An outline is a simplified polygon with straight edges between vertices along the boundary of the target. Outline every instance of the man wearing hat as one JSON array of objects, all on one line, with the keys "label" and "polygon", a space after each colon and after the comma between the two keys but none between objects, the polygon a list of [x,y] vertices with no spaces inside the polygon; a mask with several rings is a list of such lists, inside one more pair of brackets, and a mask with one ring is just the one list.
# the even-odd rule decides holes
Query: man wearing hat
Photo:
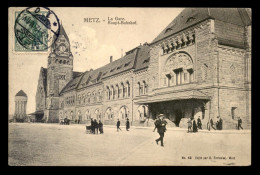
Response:
[{"label": "man wearing hat", "polygon": [[165,130],[166,132],[166,128],[167,122],[163,119],[164,117],[163,113],[162,115],[161,113],[158,117],[160,118],[156,121],[158,122],[155,122],[155,128],[157,128],[157,132],[158,132],[160,136],[159,138],[155,140],[158,145],[159,140],[160,142],[161,140],[161,146],[164,146],[163,142],[164,134]]},{"label": "man wearing hat", "polygon": [[240,130],[240,127],[243,131],[242,123],[242,120],[239,116],[238,118],[238,130]]},{"label": "man wearing hat", "polygon": [[126,126],[126,131],[129,131],[130,125],[129,119],[127,117]]}]

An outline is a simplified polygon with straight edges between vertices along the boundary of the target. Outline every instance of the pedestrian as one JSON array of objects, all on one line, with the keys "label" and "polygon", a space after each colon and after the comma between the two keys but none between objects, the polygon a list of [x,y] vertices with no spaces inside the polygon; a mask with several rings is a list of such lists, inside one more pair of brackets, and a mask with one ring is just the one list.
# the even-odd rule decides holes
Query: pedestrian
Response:
[{"label": "pedestrian", "polygon": [[98,135],[98,129],[99,129],[97,120],[95,118],[94,121],[94,134],[96,134],[97,133]]},{"label": "pedestrian", "polygon": [[101,134],[105,133],[103,131],[103,124],[100,119],[98,125],[100,134]]},{"label": "pedestrian", "polygon": [[80,124],[80,119],[78,119],[78,124]]},{"label": "pedestrian", "polygon": [[201,116],[198,116],[197,123],[198,129],[201,129],[202,131],[202,123],[200,117]]},{"label": "pedestrian", "polygon": [[130,125],[129,119],[127,117],[126,126],[126,131],[129,131]]},{"label": "pedestrian", "polygon": [[95,128],[93,119],[91,117],[91,133],[94,134],[95,132]]},{"label": "pedestrian", "polygon": [[214,123],[212,117],[210,120],[210,126],[215,130],[217,129],[214,127]]},{"label": "pedestrian", "polygon": [[75,119],[75,124],[77,124],[77,119]]},{"label": "pedestrian", "polygon": [[223,121],[221,117],[219,115],[219,129],[222,130],[223,128]]},{"label": "pedestrian", "polygon": [[194,118],[193,119],[193,132],[197,132],[198,131],[196,122]]},{"label": "pedestrian", "polygon": [[119,118],[116,125],[117,127],[117,133],[119,129],[122,131],[120,127],[120,123]]},{"label": "pedestrian", "polygon": [[188,123],[187,121],[188,125],[188,132],[186,133],[192,132],[192,118],[189,118]]},{"label": "pedestrian", "polygon": [[163,142],[164,134],[166,131],[166,127],[167,123],[164,119],[163,120],[164,116],[165,115],[161,114],[159,115],[159,119],[157,123],[156,124],[157,132],[158,132],[160,136],[159,138],[155,140],[158,145],[159,140],[160,142],[161,140],[161,144],[162,148],[164,146]]},{"label": "pedestrian", "polygon": [[217,116],[216,129],[218,130],[222,130],[223,121],[221,117],[219,116]]},{"label": "pedestrian", "polygon": [[242,120],[239,116],[238,118],[238,130],[240,130],[240,127],[243,131],[242,123]]}]

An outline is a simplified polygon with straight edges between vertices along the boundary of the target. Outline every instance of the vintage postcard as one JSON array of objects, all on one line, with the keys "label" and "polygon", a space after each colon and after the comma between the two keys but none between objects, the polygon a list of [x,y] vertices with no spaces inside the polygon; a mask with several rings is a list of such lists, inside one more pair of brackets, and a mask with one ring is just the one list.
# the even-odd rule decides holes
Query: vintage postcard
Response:
[{"label": "vintage postcard", "polygon": [[115,8],[81,7],[9,7],[8,12],[8,44],[9,52],[8,63],[9,85],[8,162],[9,166],[251,166],[251,160],[251,9],[247,8]]}]

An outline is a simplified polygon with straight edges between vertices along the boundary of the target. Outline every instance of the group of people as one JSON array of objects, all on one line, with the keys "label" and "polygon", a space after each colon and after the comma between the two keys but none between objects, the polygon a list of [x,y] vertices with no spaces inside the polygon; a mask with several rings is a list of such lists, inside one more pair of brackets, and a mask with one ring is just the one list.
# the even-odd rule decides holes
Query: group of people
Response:
[{"label": "group of people", "polygon": [[93,119],[95,120],[91,119],[91,124],[90,129],[91,127],[91,133],[94,134],[98,134],[99,131],[101,135],[102,134],[104,133],[103,128],[103,124],[100,119],[98,123],[96,119]]},{"label": "group of people", "polygon": [[69,125],[70,123],[70,118],[69,120],[66,116],[63,120],[63,118],[60,119],[60,124],[63,125]]},{"label": "group of people", "polygon": [[[128,118],[127,117],[126,124],[126,131],[129,131],[130,127],[130,123]],[[120,120],[118,119],[116,124],[117,128],[117,133],[120,129],[122,131],[120,127]]]},{"label": "group of people", "polygon": [[200,117],[200,115],[197,119],[197,124],[196,121],[194,118],[195,117],[191,117],[188,121],[187,124],[188,122],[188,133],[191,132],[198,132],[198,129],[201,129],[202,131],[202,123]]},{"label": "group of people", "polygon": [[221,117],[219,116],[217,116],[217,121],[214,123],[213,119],[211,117],[210,122],[210,126],[208,123],[208,129],[209,131],[211,127],[212,128],[215,130],[222,130],[223,128],[223,121]]}]

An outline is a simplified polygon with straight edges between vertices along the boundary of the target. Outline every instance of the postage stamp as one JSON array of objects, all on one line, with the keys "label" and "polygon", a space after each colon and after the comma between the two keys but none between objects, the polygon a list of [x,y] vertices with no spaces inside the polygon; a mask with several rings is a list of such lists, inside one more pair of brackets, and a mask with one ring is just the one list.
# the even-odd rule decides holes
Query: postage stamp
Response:
[{"label": "postage stamp", "polygon": [[15,41],[15,45],[14,50],[17,52],[36,52],[40,51],[43,52],[47,52],[49,48],[53,42],[52,41],[58,38],[60,27],[59,19],[53,11],[48,8],[44,7],[31,7],[21,11],[15,12],[15,23],[14,27],[15,37],[14,36]]}]

